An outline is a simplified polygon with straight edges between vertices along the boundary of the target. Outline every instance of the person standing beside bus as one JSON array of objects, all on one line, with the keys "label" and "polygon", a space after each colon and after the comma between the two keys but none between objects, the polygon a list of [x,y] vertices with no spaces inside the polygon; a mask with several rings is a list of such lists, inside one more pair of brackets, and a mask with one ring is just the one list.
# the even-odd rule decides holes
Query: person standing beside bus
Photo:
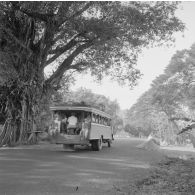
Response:
[{"label": "person standing beside bus", "polygon": [[82,139],[86,139],[91,125],[91,119],[92,121],[91,116],[89,113],[86,118],[85,118],[83,123],[82,124],[82,128],[80,132],[81,137]]},{"label": "person standing beside bus", "polygon": [[54,131],[55,133],[60,132],[60,128],[61,120],[60,115],[57,111],[54,116],[54,121],[53,125]]}]

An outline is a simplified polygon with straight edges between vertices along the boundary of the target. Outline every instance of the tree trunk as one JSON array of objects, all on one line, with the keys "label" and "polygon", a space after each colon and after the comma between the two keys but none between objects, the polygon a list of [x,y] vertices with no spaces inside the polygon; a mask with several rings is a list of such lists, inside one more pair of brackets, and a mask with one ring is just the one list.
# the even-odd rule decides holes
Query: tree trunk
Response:
[{"label": "tree trunk", "polygon": [[17,137],[17,123],[16,123],[11,119],[7,119],[5,122],[3,129],[0,135],[0,147],[4,146],[2,145],[14,146],[17,142],[18,138]]},{"label": "tree trunk", "polygon": [[23,100],[21,104],[22,104],[22,115],[20,127],[20,130],[19,143],[27,144],[27,143],[32,140],[28,140],[29,137],[31,132],[33,132],[34,117],[32,111],[32,109],[27,101]]},{"label": "tree trunk", "polygon": [[[11,15],[10,16],[13,21],[11,27],[13,35],[17,41],[8,42],[7,46],[12,53],[13,63],[11,67],[14,73],[12,77],[5,81],[3,86],[2,95],[4,97],[4,101],[0,100],[4,108],[3,108],[7,119],[6,119],[2,133],[0,135],[0,146],[5,145],[10,145],[18,143],[33,143],[37,139],[34,139],[35,135],[33,132],[36,131],[36,120],[39,119],[39,113],[40,102],[42,97],[44,85],[44,63],[44,59],[46,59],[48,48],[49,47],[47,43],[51,37],[50,35],[51,29],[46,32],[40,39],[37,39],[36,34],[36,27],[34,19],[22,13],[16,18],[14,14],[19,13],[18,12],[13,5],[12,10],[13,14]],[[10,23],[10,17],[8,21],[6,22]]]},{"label": "tree trunk", "polygon": [[[40,117],[39,118],[41,106],[41,98],[40,94],[42,94],[41,90],[43,90],[38,87],[36,87],[32,91],[32,87],[28,87],[29,91],[26,90],[25,95],[24,97],[24,94],[16,96],[14,96],[14,99],[9,99],[9,102],[11,102],[8,106],[6,113],[8,115],[3,127],[3,129],[0,135],[0,147],[4,145],[13,146],[11,145],[22,144],[34,144],[37,140],[35,131],[37,131],[37,128]],[[34,90],[36,90],[36,94],[35,92]],[[17,101],[14,100],[17,99]]]},{"label": "tree trunk", "polygon": [[28,109],[24,103],[22,111],[22,116],[20,120],[21,121],[15,120],[12,118],[10,118],[6,120],[2,131],[0,137],[0,147],[4,145],[11,146],[13,146],[17,144],[27,144],[32,140],[28,140],[30,133],[31,131],[32,133],[33,120],[33,116],[28,113],[30,113]]}]

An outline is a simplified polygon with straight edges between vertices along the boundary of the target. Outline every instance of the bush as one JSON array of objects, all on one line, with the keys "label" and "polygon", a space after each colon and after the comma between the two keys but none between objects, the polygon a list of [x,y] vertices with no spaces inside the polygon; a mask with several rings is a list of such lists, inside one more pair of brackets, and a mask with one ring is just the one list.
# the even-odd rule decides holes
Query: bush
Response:
[{"label": "bush", "polygon": [[146,195],[155,194],[174,195],[172,194],[182,195],[186,194],[187,195],[194,195],[195,193],[195,159],[191,159],[185,160],[177,158],[168,158],[167,156],[167,158],[158,164],[157,165],[151,172],[151,174],[147,177],[141,180],[134,183],[131,188],[130,194],[144,194]]}]

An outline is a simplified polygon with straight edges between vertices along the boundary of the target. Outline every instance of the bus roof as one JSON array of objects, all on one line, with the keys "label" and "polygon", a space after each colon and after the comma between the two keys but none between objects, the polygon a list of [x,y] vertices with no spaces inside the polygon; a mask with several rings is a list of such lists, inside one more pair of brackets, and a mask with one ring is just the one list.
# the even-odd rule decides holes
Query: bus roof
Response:
[{"label": "bus roof", "polygon": [[77,111],[82,111],[91,112],[95,114],[98,114],[104,117],[110,118],[111,120],[111,115],[108,114],[102,111],[92,107],[82,106],[65,106],[59,105],[61,106],[52,106],[51,105],[50,110],[55,111],[62,110]]}]

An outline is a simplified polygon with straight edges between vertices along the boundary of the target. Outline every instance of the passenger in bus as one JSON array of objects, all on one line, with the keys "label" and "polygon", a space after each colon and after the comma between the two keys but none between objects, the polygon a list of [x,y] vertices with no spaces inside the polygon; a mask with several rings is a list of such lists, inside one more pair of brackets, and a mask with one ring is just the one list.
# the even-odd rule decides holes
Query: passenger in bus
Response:
[{"label": "passenger in bus", "polygon": [[69,129],[73,129],[74,134],[79,134],[82,128],[82,119],[80,118],[83,118],[79,115],[77,119],[77,122],[75,126],[77,127],[72,127]]},{"label": "passenger in bus", "polygon": [[83,124],[82,122],[82,127],[80,133],[80,134],[82,138],[82,139],[86,139],[91,125],[91,121],[92,119],[90,114],[88,114],[86,118],[85,117]]},{"label": "passenger in bus", "polygon": [[78,121],[77,117],[76,117],[74,112],[72,112],[70,117],[69,117],[67,121],[68,123],[68,124],[67,128],[69,129],[70,128],[76,128],[77,127],[77,123]]},{"label": "passenger in bus", "polygon": [[91,116],[89,113],[86,118],[84,120],[84,129],[88,129],[89,131],[91,124],[91,119],[92,121]]},{"label": "passenger in bus", "polygon": [[77,124],[76,131],[75,129],[75,134],[78,134],[79,135],[82,129],[82,122],[80,120]]},{"label": "passenger in bus", "polygon": [[98,125],[99,121],[99,116],[97,114],[96,117],[95,121]]},{"label": "passenger in bus", "polygon": [[89,113],[85,119],[85,123],[90,123],[91,121],[91,115]]},{"label": "passenger in bus", "polygon": [[96,118],[94,114],[92,116],[92,122],[96,123],[94,122],[96,122]]},{"label": "passenger in bus", "polygon": [[62,133],[66,134],[67,132],[67,118],[65,114],[62,118],[60,128],[60,133]]}]

